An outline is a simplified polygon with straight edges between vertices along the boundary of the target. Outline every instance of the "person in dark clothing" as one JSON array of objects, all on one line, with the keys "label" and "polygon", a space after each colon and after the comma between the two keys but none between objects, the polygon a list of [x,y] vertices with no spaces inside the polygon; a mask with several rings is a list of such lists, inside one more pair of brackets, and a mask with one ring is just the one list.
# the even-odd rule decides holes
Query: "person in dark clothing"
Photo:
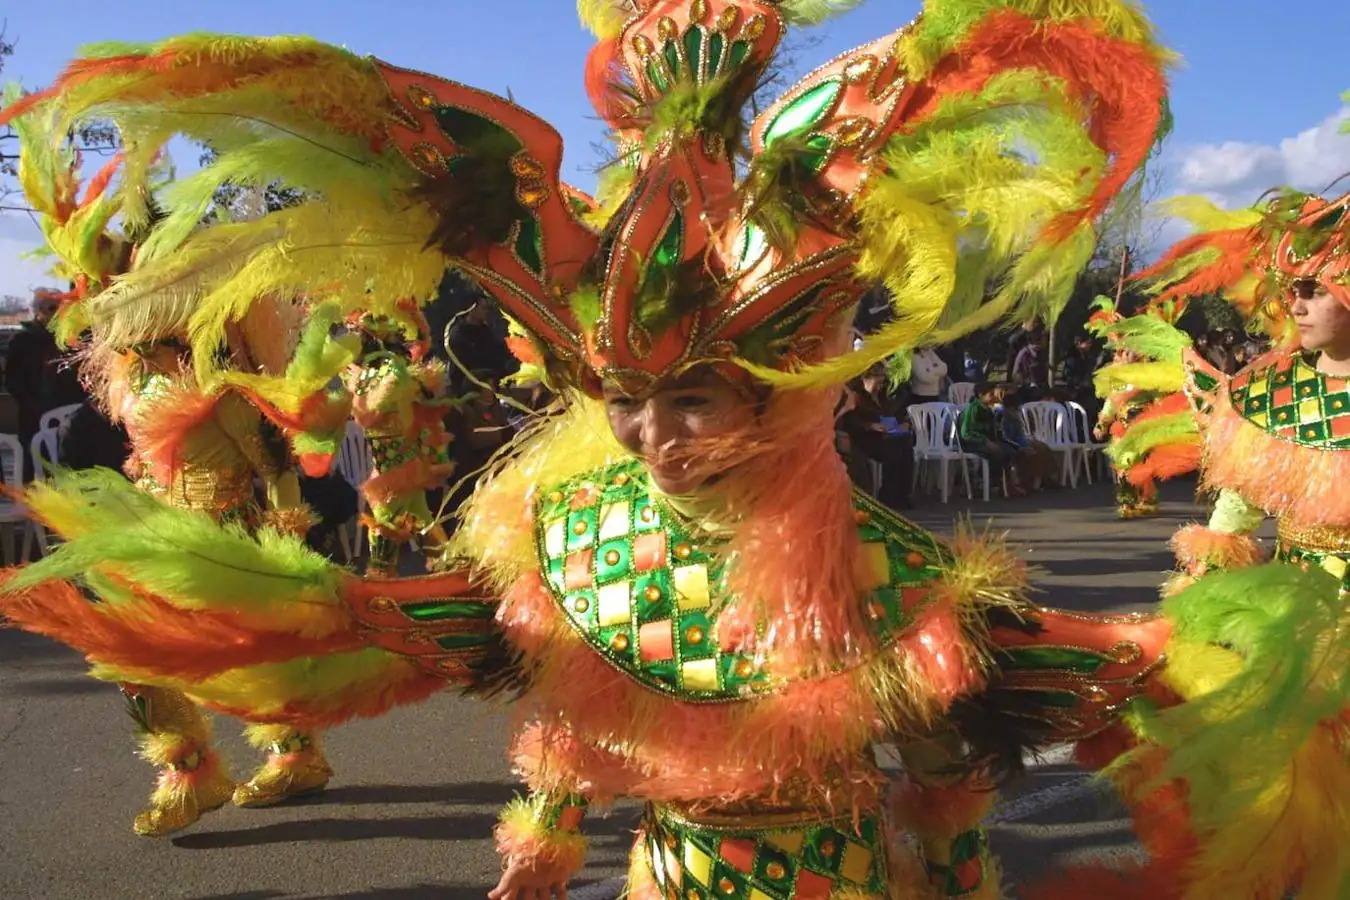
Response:
[{"label": "person in dark clothing", "polygon": [[25,478],[31,478],[34,471],[30,452],[31,440],[38,431],[41,417],[46,412],[60,406],[84,402],[86,396],[76,372],[48,329],[48,323],[60,306],[60,293],[49,289],[40,289],[34,292],[32,320],[24,323],[22,331],[13,337],[9,345],[5,375],[7,388],[15,400],[18,410],[18,436],[28,461],[25,471]]},{"label": "person in dark clothing", "polygon": [[71,418],[62,441],[61,464],[70,469],[82,469],[102,467],[121,471],[129,455],[129,439],[125,427],[119,423],[113,423],[89,400],[85,400]]},{"label": "person in dark clothing", "polygon": [[306,542],[310,547],[332,559],[338,559],[339,540],[338,536],[339,528],[357,513],[357,490],[335,472],[323,477],[309,477],[303,475],[299,478],[301,498],[315,513],[315,521],[306,534]]},{"label": "person in dark clothing", "polygon": [[1047,355],[1043,341],[1033,340],[1026,344],[1018,353],[1013,365],[1013,379],[1018,385],[1043,391],[1049,384]]},{"label": "person in dark clothing", "polygon": [[886,377],[883,369],[873,369],[847,387],[843,410],[837,422],[837,429],[845,436],[843,450],[856,483],[867,484],[871,479],[864,465],[873,460],[881,465],[881,484],[871,486],[879,501],[892,509],[905,509],[911,507],[910,492],[913,476],[915,438],[908,426],[899,423],[895,404],[886,391]]},{"label": "person in dark clothing", "polygon": [[[480,299],[465,312],[447,326],[444,335],[448,352],[482,382],[494,384],[517,371],[520,365],[506,347],[507,327],[505,320],[488,301]],[[450,393],[455,395],[476,389],[456,364],[450,366]]]},{"label": "person in dark clothing", "polygon": [[1017,453],[1016,449],[1003,440],[997,407],[1001,397],[1001,387],[989,382],[982,382],[976,386],[975,394],[963,410],[958,421],[958,432],[962,447],[967,452],[979,455],[989,461],[991,479],[998,480],[1006,471],[1009,475],[1009,496],[1023,496],[1025,493],[1017,482],[1017,473],[1011,467]]},{"label": "person in dark clothing", "polygon": [[1069,399],[1083,406],[1088,415],[1088,422],[1096,421],[1098,405],[1093,378],[1101,362],[1101,353],[1091,335],[1081,334],[1076,338],[1073,346],[1066,355],[1061,370],[1061,381]]}]

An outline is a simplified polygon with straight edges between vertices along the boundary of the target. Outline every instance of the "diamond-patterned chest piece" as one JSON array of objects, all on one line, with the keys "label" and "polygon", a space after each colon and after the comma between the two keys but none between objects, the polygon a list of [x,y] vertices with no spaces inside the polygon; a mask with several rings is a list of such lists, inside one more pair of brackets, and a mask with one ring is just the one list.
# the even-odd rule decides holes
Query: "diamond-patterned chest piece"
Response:
[{"label": "diamond-patterned chest piece", "polygon": [[[632,461],[592,473],[546,492],[539,500],[535,515],[536,541],[547,584],[567,621],[607,660],[649,688],[692,702],[717,702],[748,697],[777,687],[752,657],[722,648],[717,637],[717,612],[727,603],[717,542],[697,533],[648,492],[645,471]],[[906,523],[885,527],[884,512],[870,504],[857,513],[864,549],[857,571],[861,601],[867,604],[868,621],[883,641],[901,633],[929,594],[927,585],[937,577],[941,550],[924,532]]]},{"label": "diamond-patterned chest piece", "polygon": [[1248,421],[1275,437],[1318,449],[1350,449],[1350,381],[1321,374],[1304,355],[1286,357],[1263,369],[1240,373],[1231,381],[1229,394],[1234,409]]}]

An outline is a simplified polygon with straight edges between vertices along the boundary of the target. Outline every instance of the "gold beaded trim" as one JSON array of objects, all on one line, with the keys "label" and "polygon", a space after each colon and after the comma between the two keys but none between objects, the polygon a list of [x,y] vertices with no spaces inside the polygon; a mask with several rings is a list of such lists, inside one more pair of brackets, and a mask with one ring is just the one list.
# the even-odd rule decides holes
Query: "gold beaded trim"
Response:
[{"label": "gold beaded trim", "polygon": [[1318,553],[1350,554],[1350,527],[1329,525],[1300,526],[1283,517],[1279,522],[1277,536],[1280,545]]}]

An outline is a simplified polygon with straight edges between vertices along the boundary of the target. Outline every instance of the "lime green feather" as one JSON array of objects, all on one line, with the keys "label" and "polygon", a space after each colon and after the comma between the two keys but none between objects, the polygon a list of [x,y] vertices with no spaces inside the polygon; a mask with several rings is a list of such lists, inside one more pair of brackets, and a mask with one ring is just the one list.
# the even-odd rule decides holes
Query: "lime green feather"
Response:
[{"label": "lime green feather", "polygon": [[255,539],[238,526],[219,524],[205,513],[173,508],[140,490],[110,469],[96,469],[58,472],[51,482],[32,491],[27,502],[41,516],[70,523],[65,542],[43,559],[20,570],[5,586],[9,592],[60,579],[82,579],[88,571],[109,575],[185,608],[259,614],[261,622],[273,616],[279,629],[289,629],[309,611],[326,620],[324,609],[338,606],[339,569],[296,539],[264,528]]},{"label": "lime green feather", "polygon": [[1339,580],[1322,571],[1278,563],[1210,574],[1162,604],[1175,628],[1175,637],[1189,643],[1227,648],[1239,657],[1235,672],[1226,682],[1163,711],[1136,710],[1132,724],[1146,740],[1166,747],[1170,757],[1164,777],[1185,776],[1202,833],[1231,819],[1254,801],[1319,724],[1341,716],[1350,700],[1350,592],[1341,591]]},{"label": "lime green feather", "polygon": [[1127,469],[1141,460],[1151,451],[1160,446],[1199,442],[1199,430],[1193,415],[1187,411],[1149,419],[1131,424],[1120,438],[1110,442],[1106,452],[1119,469]]},{"label": "lime green feather", "polygon": [[1094,383],[1098,396],[1105,397],[1117,391],[1131,389],[1169,394],[1179,391],[1183,388],[1185,375],[1182,365],[1166,362],[1136,362],[1110,365],[1098,371],[1094,377]]}]

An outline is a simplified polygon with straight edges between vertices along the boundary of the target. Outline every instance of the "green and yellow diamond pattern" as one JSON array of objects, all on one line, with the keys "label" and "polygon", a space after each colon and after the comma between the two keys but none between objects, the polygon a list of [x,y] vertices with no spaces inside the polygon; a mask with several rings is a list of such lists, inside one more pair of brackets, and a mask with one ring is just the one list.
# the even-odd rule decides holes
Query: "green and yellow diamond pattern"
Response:
[{"label": "green and yellow diamond pattern", "polygon": [[[719,647],[715,618],[726,601],[718,541],[693,529],[648,491],[646,474],[638,462],[628,462],[582,476],[543,493],[536,507],[536,543],[550,589],[574,629],[611,662],[650,688],[690,701],[739,699],[775,687],[755,658]],[[925,602],[932,582],[940,576],[947,553],[927,533],[858,493],[855,513],[862,545],[856,573],[869,624],[882,643],[896,638],[913,622],[915,608]]]},{"label": "green and yellow diamond pattern", "polygon": [[1232,381],[1229,394],[1235,410],[1251,423],[1276,437],[1319,449],[1350,449],[1350,383],[1343,379],[1334,378],[1318,372],[1308,356],[1292,356],[1280,360],[1265,368],[1239,374]]},{"label": "green and yellow diamond pattern", "polygon": [[842,890],[884,896],[887,879],[880,822],[874,817],[863,818],[856,828],[847,820],[815,822],[776,828],[715,828],[688,822],[657,809],[649,811],[644,823],[645,849],[653,879],[667,896],[696,900],[823,900]]}]

